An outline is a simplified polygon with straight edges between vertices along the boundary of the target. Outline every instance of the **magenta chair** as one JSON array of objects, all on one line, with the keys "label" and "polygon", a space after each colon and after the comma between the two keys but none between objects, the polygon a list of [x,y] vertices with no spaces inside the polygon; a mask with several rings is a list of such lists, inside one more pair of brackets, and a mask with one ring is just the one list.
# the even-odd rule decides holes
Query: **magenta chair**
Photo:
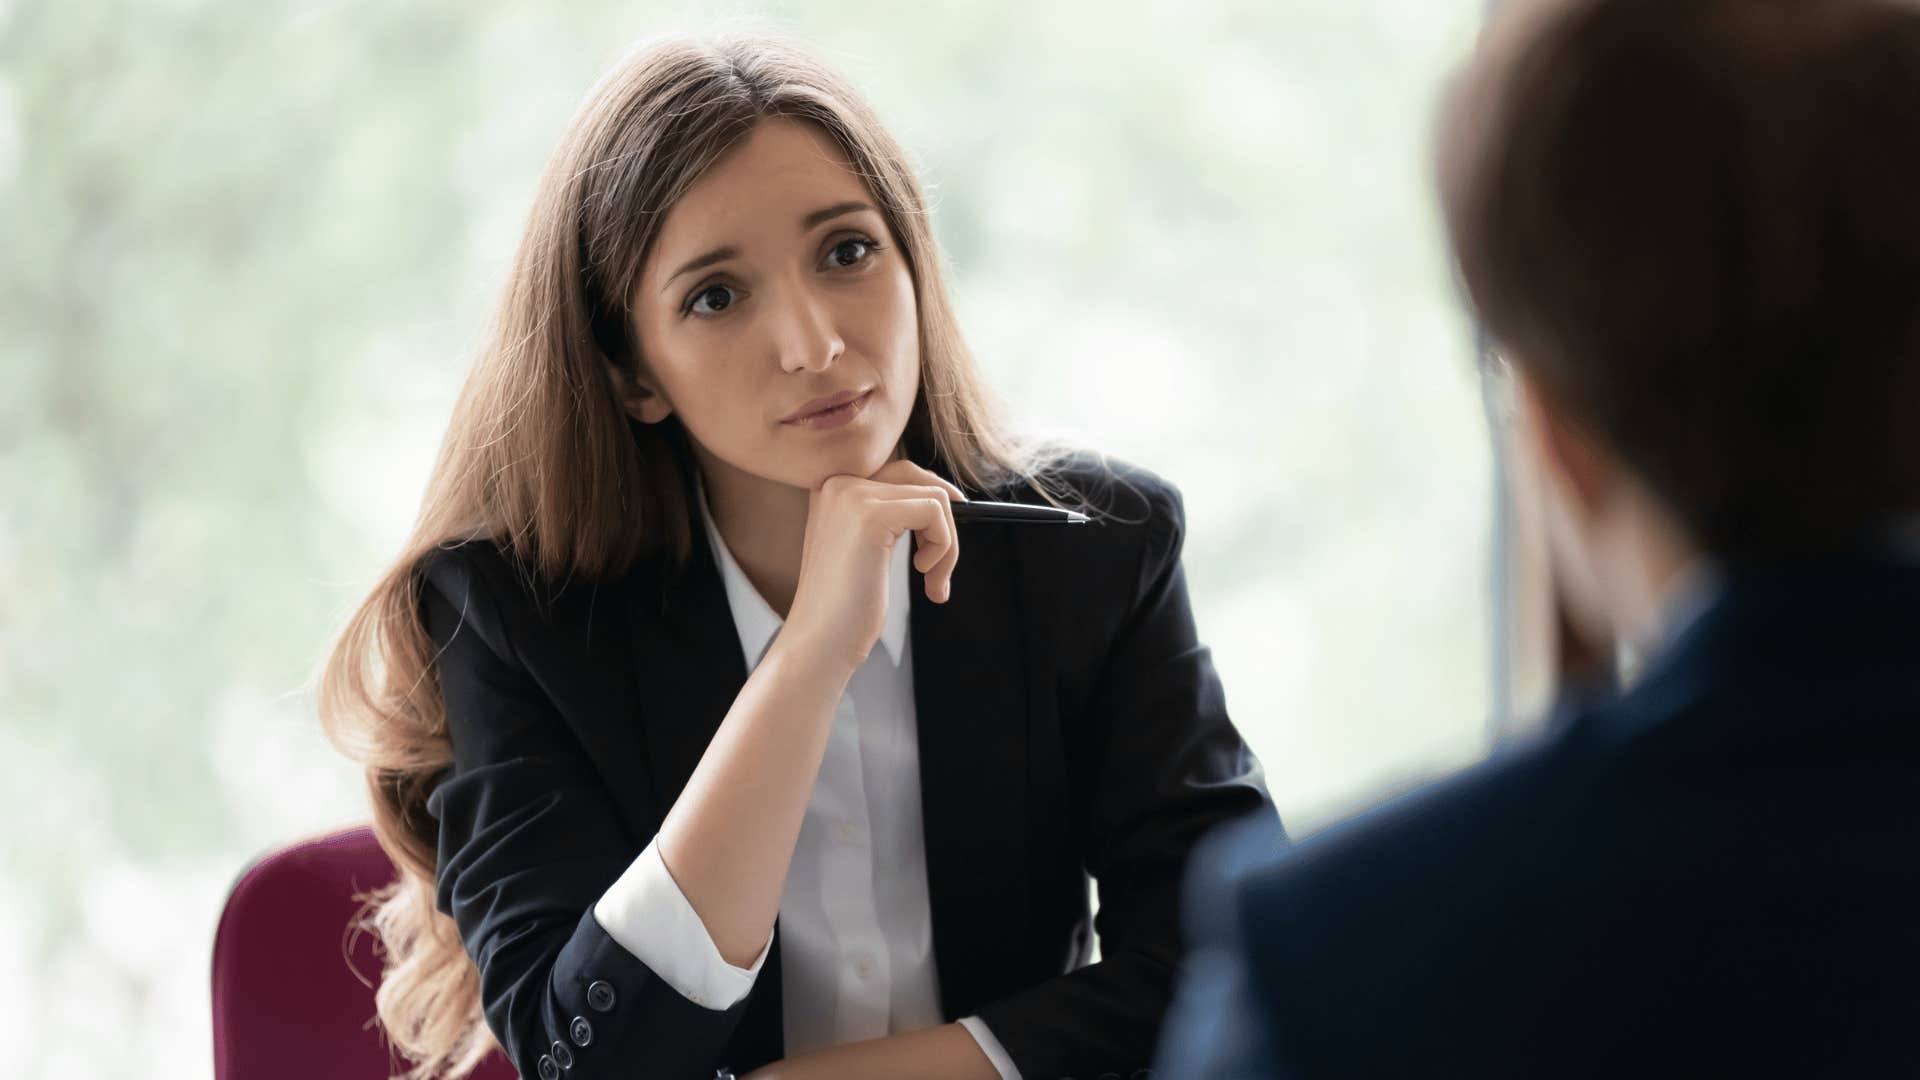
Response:
[{"label": "magenta chair", "polygon": [[[355,896],[393,881],[396,871],[365,826],[295,844],[265,857],[244,872],[229,895],[215,938],[212,979],[215,1075],[218,1080],[375,1080],[399,1074],[403,1062],[389,1048],[375,1022],[374,992],[382,972],[371,930],[349,932],[362,903]],[[472,1074],[473,1080],[515,1080],[515,1071],[498,1050]]]}]

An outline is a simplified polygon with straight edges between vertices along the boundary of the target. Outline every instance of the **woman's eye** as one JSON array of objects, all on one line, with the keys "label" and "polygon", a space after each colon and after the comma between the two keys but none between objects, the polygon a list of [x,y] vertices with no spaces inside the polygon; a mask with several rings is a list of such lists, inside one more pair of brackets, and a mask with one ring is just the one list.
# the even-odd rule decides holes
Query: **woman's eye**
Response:
[{"label": "woman's eye", "polygon": [[714,285],[698,291],[692,298],[686,310],[698,314],[716,314],[726,309],[733,301],[732,290],[726,286]]},{"label": "woman's eye", "polygon": [[844,268],[856,265],[870,255],[878,246],[871,241],[859,238],[850,238],[840,242],[830,250],[827,260],[830,265]]}]

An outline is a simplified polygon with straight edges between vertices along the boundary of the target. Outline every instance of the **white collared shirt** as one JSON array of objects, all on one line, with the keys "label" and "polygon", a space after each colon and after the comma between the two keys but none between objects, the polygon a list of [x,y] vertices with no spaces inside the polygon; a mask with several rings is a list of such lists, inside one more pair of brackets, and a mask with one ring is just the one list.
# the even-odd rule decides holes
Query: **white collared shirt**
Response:
[{"label": "white collared shirt", "polygon": [[[903,536],[894,551],[886,617],[878,645],[854,673],[836,709],[827,745],[799,834],[780,905],[784,1042],[787,1054],[933,1027],[942,1022],[928,895],[909,625],[911,537]],[[750,992],[771,947],[772,935],[750,968],[728,964],[651,843],[594,907],[595,918],[610,936],[690,1001],[715,1011],[730,1008]],[[749,669],[756,668],[784,622],[761,597],[727,549],[701,496],[702,516]],[[960,1020],[1005,1080],[1020,1080],[1019,1071],[982,1020],[972,1015]]]}]

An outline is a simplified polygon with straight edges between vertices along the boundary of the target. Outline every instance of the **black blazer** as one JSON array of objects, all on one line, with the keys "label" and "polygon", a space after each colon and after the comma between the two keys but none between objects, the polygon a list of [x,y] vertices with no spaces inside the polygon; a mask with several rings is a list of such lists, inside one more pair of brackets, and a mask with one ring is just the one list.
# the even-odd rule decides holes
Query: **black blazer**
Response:
[{"label": "black blazer", "polygon": [[[932,932],[945,1019],[979,1014],[1027,1079],[1137,1073],[1149,1065],[1180,953],[1176,906],[1185,863],[1196,838],[1218,823],[1255,812],[1277,822],[1256,761],[1229,720],[1208,650],[1197,641],[1181,564],[1183,509],[1175,489],[1146,472],[1074,461],[1065,478],[1114,520],[1076,528],[967,525],[951,601],[934,606],[915,585],[910,615]],[[434,641],[455,759],[427,802],[438,823],[437,907],[452,916],[479,971],[487,1022],[524,1076],[537,1076],[542,1055],[573,1061],[568,1078],[652,1076],[708,1080],[719,1066],[743,1072],[783,1056],[779,933],[751,995],[727,1012],[707,1010],[684,999],[599,928],[590,908],[656,833],[748,674],[712,552],[697,529],[692,562],[675,573],[647,565],[614,582],[541,582],[514,566],[493,543],[471,542],[438,551],[423,565],[422,616]],[[1088,873],[1099,883],[1101,962],[1089,961]]]},{"label": "black blazer", "polygon": [[1735,578],[1626,693],[1564,702],[1547,737],[1282,852],[1248,828],[1208,840],[1194,861],[1192,975],[1183,985],[1163,1048],[1162,1078],[1705,1076],[1920,1076],[1920,564],[1863,558],[1831,560]]}]

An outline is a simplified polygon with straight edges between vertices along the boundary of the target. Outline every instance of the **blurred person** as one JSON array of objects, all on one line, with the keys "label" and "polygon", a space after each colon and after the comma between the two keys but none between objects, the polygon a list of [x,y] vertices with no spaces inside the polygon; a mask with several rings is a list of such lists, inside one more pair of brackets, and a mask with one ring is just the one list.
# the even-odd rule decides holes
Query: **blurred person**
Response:
[{"label": "blurred person", "polygon": [[[1130,1074],[1148,1066],[1178,961],[1178,889],[1193,842],[1213,825],[1249,814],[1277,821],[1257,764],[1229,719],[1209,653],[1197,640],[1181,560],[1183,509],[1176,489],[1146,471],[1015,439],[995,416],[955,323],[921,188],[902,150],[844,79],[796,46],[772,37],[666,38],[630,54],[590,92],[546,170],[491,333],[462,390],[411,539],[345,628],[322,677],[322,713],[338,744],[366,766],[378,838],[402,871],[374,916],[389,959],[377,1003],[386,1034],[422,1076],[465,1072],[498,1043],[526,1077],[951,1077]],[[953,502],[978,497],[1085,505],[1097,521],[1074,529],[955,524]],[[1086,874],[1101,888],[1097,924],[1089,926]]]},{"label": "blurred person", "polygon": [[1193,948],[1161,1052],[1160,1077],[1920,1075],[1920,467],[1920,5],[1889,0],[1515,0],[1496,15],[1450,97],[1440,140],[1441,201],[1466,291],[1514,379],[1516,441],[1532,466],[1555,591],[1594,655],[1639,657],[1621,690],[1603,678],[1568,682],[1539,738],[1282,851],[1263,827],[1228,828],[1195,856],[1187,920]]}]

